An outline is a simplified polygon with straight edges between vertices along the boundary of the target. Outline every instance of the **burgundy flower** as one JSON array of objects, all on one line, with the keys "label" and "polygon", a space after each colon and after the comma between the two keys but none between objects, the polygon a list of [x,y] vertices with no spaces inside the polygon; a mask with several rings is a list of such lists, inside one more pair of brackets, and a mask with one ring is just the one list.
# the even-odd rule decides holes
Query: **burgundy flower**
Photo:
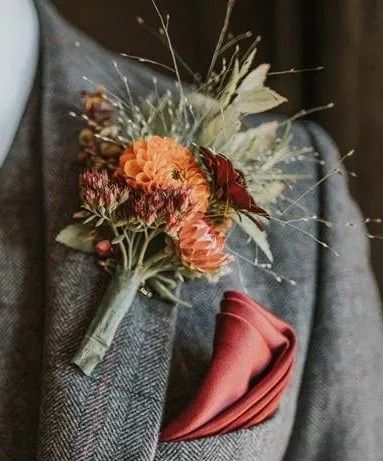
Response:
[{"label": "burgundy flower", "polygon": [[168,229],[176,227],[185,217],[195,212],[190,197],[190,189],[183,187],[176,188],[172,187],[163,188],[152,186],[149,191],[139,186],[131,189],[129,197],[120,210],[124,217],[141,220],[150,226],[155,222],[160,223],[165,223]]},{"label": "burgundy flower", "polygon": [[84,203],[92,207],[102,207],[113,210],[123,202],[126,201],[129,195],[129,188],[124,178],[121,176],[113,174],[106,170],[89,169],[80,175],[80,183],[81,197]]},{"label": "burgundy flower", "polygon": [[199,151],[203,161],[213,180],[214,186],[214,191],[216,198],[220,201],[227,202],[236,209],[265,216],[268,216],[266,211],[257,205],[254,199],[247,189],[245,177],[242,172],[234,167],[230,160],[220,153],[215,153],[211,150],[205,147],[199,147]]}]

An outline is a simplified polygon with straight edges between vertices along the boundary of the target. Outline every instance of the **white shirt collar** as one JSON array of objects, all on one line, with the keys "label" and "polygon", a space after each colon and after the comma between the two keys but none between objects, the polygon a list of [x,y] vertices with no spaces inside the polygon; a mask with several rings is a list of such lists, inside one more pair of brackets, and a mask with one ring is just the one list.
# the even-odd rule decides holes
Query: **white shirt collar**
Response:
[{"label": "white shirt collar", "polygon": [[39,50],[39,29],[37,15],[32,0],[1,0],[0,35],[0,60],[2,68],[0,75],[0,168],[8,153],[20,123],[34,79],[37,65]]}]

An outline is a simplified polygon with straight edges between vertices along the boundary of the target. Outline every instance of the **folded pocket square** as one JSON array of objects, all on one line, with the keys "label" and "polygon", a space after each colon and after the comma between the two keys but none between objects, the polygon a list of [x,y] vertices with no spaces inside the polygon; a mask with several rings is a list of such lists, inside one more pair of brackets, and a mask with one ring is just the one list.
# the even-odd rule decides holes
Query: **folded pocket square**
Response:
[{"label": "folded pocket square", "polygon": [[196,395],[184,411],[164,428],[161,435],[162,441],[180,441],[226,433],[230,431],[252,427],[266,420],[276,412],[283,394],[289,383],[296,350],[296,336],[292,327],[247,296],[238,292],[228,291],[221,302],[221,311],[217,316],[212,360],[206,376]]}]

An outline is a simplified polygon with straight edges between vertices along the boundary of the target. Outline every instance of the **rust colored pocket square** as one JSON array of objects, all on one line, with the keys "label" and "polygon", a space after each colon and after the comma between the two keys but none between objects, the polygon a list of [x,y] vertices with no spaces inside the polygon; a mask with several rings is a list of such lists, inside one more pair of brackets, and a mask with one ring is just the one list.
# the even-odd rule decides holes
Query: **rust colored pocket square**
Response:
[{"label": "rust colored pocket square", "polygon": [[296,336],[292,327],[246,295],[228,290],[221,301],[221,312],[217,314],[213,353],[209,369],[201,386],[196,395],[183,412],[164,428],[161,435],[162,441],[182,441],[225,433],[240,429],[250,428],[268,419],[277,411],[282,397],[290,381],[296,350]]}]

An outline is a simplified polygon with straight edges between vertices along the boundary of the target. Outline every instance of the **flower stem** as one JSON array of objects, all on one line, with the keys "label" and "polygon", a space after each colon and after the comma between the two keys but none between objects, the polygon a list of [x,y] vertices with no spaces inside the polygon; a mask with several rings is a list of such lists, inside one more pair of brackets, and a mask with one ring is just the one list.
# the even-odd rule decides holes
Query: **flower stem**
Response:
[{"label": "flower stem", "polygon": [[94,369],[103,358],[106,352],[110,346],[117,330],[124,316],[129,309],[144,278],[143,271],[137,268],[133,271],[124,270],[113,278],[103,298],[100,306],[72,362],[78,366],[86,375],[91,375]]},{"label": "flower stem", "polygon": [[146,229],[145,232],[145,236],[143,244],[140,253],[138,261],[138,264],[142,264],[144,260],[148,247],[150,243],[160,232],[157,230],[155,230],[150,233],[148,233]]},{"label": "flower stem", "polygon": [[[126,251],[125,244],[121,241],[119,244],[122,253],[123,259],[123,264],[124,270],[127,270],[130,263],[128,260],[128,256]],[[120,235],[114,225],[112,225],[112,227],[115,237],[120,237]]]}]

